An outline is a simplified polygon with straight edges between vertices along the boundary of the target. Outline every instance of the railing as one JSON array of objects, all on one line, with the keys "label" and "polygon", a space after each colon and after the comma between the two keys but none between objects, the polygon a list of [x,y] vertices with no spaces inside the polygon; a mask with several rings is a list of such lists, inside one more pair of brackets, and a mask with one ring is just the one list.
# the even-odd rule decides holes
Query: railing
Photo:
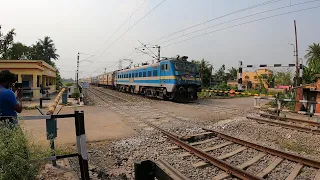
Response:
[{"label": "railing", "polygon": [[279,116],[280,112],[290,112],[290,110],[284,109],[282,107],[282,103],[285,102],[306,103],[307,103],[311,104],[309,110],[309,112],[305,111],[298,111],[297,113],[306,115],[310,115],[310,117],[314,115],[316,116],[320,116],[320,113],[314,113],[315,107],[316,104],[320,104],[320,102],[314,101],[303,100],[287,99],[282,99],[274,97],[260,96],[256,96],[258,97],[254,97],[254,107],[257,108],[261,108],[261,104],[260,101],[263,100],[272,100],[276,102],[277,106],[277,108],[268,108],[268,110],[276,111]]}]

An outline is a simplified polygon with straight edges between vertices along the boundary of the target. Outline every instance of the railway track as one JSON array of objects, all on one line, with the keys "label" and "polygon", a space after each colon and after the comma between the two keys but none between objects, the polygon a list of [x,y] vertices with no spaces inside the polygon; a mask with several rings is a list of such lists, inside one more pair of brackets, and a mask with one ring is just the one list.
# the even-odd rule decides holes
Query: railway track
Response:
[{"label": "railway track", "polygon": [[[224,141],[210,147],[204,148],[198,148],[194,146],[214,141],[220,140],[216,138],[203,140],[198,142],[188,143],[183,141],[174,134],[167,131],[149,122],[145,122],[150,126],[160,131],[170,139],[170,141],[174,142],[177,146],[170,147],[169,149],[177,149],[182,148],[188,152],[178,154],[177,156],[184,157],[195,155],[203,160],[193,164],[194,167],[199,168],[205,166],[212,165],[217,167],[224,171],[212,177],[207,177],[217,180],[234,176],[240,179],[263,179],[273,172],[282,162],[286,160],[294,163],[289,174],[284,178],[287,180],[292,180],[297,178],[304,167],[310,167],[314,168],[316,172],[313,179],[320,179],[320,162],[280,151],[236,138],[214,130],[203,128],[207,132],[213,133],[215,137],[217,137]],[[258,152],[243,162],[238,164],[233,164],[226,162],[235,156],[245,151],[252,151],[253,150]],[[250,166],[258,166],[260,160],[267,156],[272,156],[271,161],[268,166],[267,166],[260,171],[254,172],[248,172],[244,169],[250,169]],[[211,151],[217,151],[220,149],[234,144],[241,145],[229,152],[225,152],[216,157],[210,154]],[[284,172],[276,172],[281,174]]]},{"label": "railway track", "polygon": [[[194,179],[219,179],[232,178],[236,177],[240,179],[261,179],[265,178],[270,179],[320,179],[320,162],[315,161],[305,158],[266,147],[239,139],[233,137],[216,131],[211,129],[206,129],[194,124],[183,124],[182,120],[171,115],[163,113],[159,114],[159,110],[151,107],[148,104],[144,105],[136,105],[120,98],[114,96],[107,93],[103,93],[101,89],[91,89],[89,91],[103,101],[116,111],[133,120],[130,122],[140,127],[142,132],[148,126],[158,130],[176,144],[168,148],[168,152],[162,155],[168,163],[183,174]],[[191,139],[185,137],[196,137],[195,133],[210,134],[214,136],[208,136],[204,139],[200,138],[191,143],[185,142]],[[116,102],[111,102],[117,98]],[[120,103],[125,102],[125,105]],[[140,126],[142,124],[146,125]]]},{"label": "railway track", "polygon": [[250,119],[258,122],[261,123],[278,126],[289,129],[296,130],[303,132],[311,133],[315,134],[320,135],[320,131],[318,128],[320,125],[319,123],[310,121],[300,120],[289,118],[277,118],[275,121],[275,116],[271,115],[263,114],[262,117],[271,117],[274,119],[269,119],[258,117],[251,116],[247,116],[247,119]]}]

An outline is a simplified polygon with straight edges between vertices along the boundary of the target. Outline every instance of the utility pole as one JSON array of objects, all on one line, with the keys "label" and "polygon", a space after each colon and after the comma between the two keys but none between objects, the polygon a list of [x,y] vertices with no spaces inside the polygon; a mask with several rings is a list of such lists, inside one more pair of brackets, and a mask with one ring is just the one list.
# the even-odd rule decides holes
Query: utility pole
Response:
[{"label": "utility pole", "polygon": [[157,46],[158,50],[158,60],[160,63],[160,46],[159,45]]},{"label": "utility pole", "polygon": [[209,84],[211,87],[212,80],[213,66],[211,63],[211,67],[210,70],[211,68],[210,77],[210,84]]},{"label": "utility pole", "polygon": [[296,22],[294,19],[295,38],[295,42],[296,46],[295,45],[296,51],[295,49],[296,63],[296,71],[295,78],[296,76],[295,86],[298,86],[299,84],[299,64],[298,51],[298,47],[297,32],[296,26]]},{"label": "utility pole", "polygon": [[79,89],[79,83],[78,85],[79,81],[78,83],[79,78],[78,80],[79,76],[79,57],[80,53],[78,51],[77,60],[77,66],[76,79],[77,86]]}]

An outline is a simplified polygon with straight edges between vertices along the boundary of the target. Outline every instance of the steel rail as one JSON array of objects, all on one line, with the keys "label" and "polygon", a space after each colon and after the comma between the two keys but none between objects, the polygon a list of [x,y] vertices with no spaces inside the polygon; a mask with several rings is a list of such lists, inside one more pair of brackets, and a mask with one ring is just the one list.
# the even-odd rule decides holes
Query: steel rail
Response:
[{"label": "steel rail", "polygon": [[208,162],[213,165],[241,179],[249,180],[253,180],[262,179],[258,177],[243,170],[233,166],[228,163],[218,159],[205,152],[186,143],[181,140],[174,135],[169,132],[166,131],[159,127],[152,124],[148,122],[143,122],[154,128],[160,131],[165,135],[172,141],[182,148],[186,150],[207,162]]},{"label": "steel rail", "polygon": [[313,126],[317,126],[320,127],[320,123],[312,121],[305,120],[293,119],[295,118],[280,117],[275,115],[263,113],[260,113],[260,116],[263,117],[274,119],[286,121],[290,121],[300,123],[305,123]]},{"label": "steel rail", "polygon": [[248,116],[245,118],[254,120],[258,122],[270,124],[277,125],[287,128],[300,131],[303,132],[311,133],[320,135],[320,130],[316,129],[313,129],[305,127],[295,125],[291,124],[283,123],[284,122],[279,122],[272,120],[268,120],[257,117]]},{"label": "steel rail", "polygon": [[264,152],[280,157],[299,163],[313,167],[318,168],[320,168],[320,162],[310,159],[299,156],[293,154],[287,153],[280,151],[267,147],[256,144],[246,141],[236,138],[220,132],[211,129],[205,128],[201,128],[204,130],[209,131],[214,133],[218,136],[222,138],[233,142],[241,145],[245,146]]}]

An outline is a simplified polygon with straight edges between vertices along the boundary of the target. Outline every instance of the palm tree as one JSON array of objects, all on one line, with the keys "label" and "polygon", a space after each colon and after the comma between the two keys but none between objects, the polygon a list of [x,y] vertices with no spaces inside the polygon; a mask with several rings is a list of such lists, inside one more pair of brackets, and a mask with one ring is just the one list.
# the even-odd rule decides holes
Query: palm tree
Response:
[{"label": "palm tree", "polygon": [[51,37],[45,36],[43,40],[39,39],[39,43],[42,47],[43,51],[43,57],[44,61],[50,64],[52,64],[51,59],[57,60],[59,57],[58,53],[57,55],[56,53],[56,49],[52,39],[49,38]]},{"label": "palm tree", "polygon": [[307,58],[307,63],[309,67],[310,67],[313,72],[319,73],[320,69],[320,46],[319,42],[317,45],[317,43],[313,43],[311,46],[310,44],[307,50],[307,54],[305,56],[306,60]]}]

